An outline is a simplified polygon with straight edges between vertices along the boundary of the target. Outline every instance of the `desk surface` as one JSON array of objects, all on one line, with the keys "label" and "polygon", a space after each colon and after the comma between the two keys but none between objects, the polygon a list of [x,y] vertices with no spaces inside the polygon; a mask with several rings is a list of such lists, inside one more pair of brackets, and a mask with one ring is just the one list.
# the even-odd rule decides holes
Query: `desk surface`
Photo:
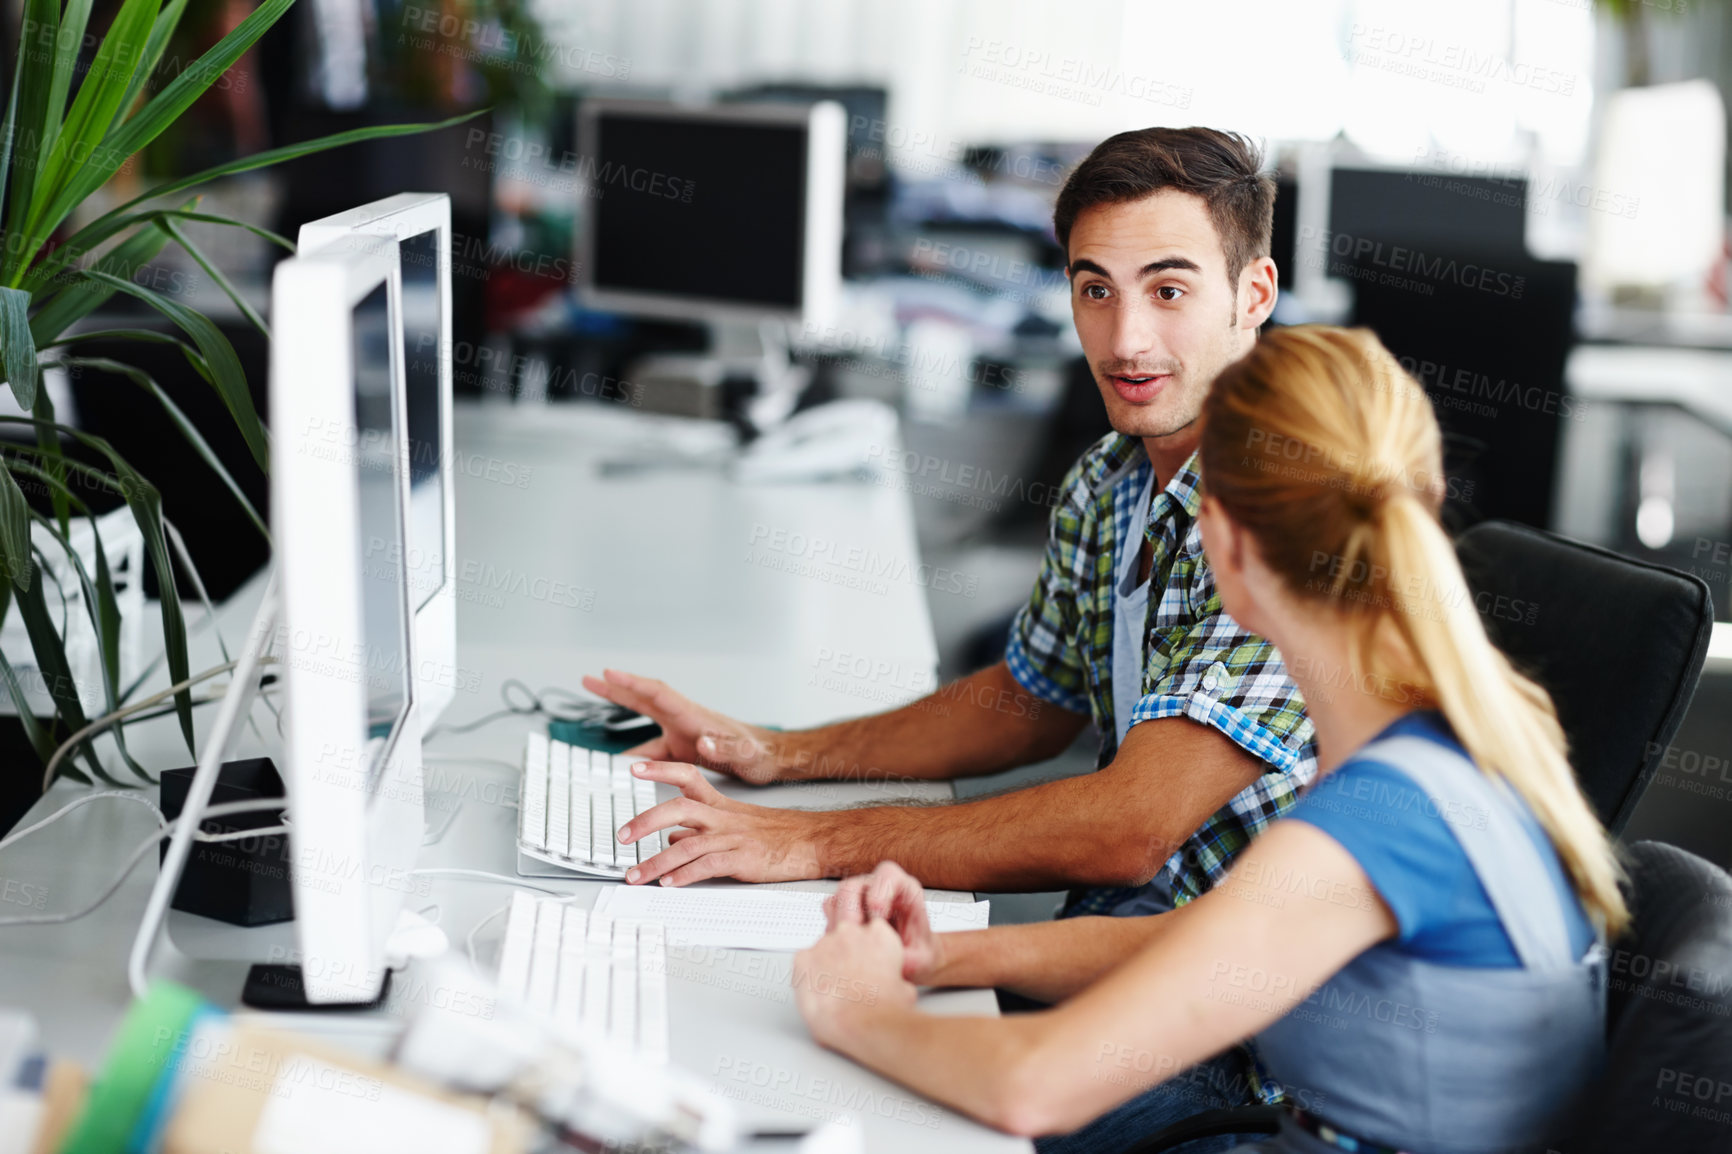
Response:
[{"label": "desk surface", "polygon": [[[936,654],[906,494],[865,484],[821,484],[740,488],[711,472],[686,469],[601,478],[597,463],[707,434],[701,428],[582,406],[542,409],[459,405],[456,427],[459,691],[443,720],[460,724],[496,710],[504,680],[569,687],[606,663],[663,678],[698,699],[753,720],[790,725],[873,711],[917,695],[930,682]],[[674,1061],[738,1103],[746,1119],[853,1117],[863,1124],[867,1150],[1027,1150],[1029,1144],[984,1129],[819,1048],[809,1039],[790,996],[788,954],[703,949],[670,957],[671,1044]],[[96,914],[62,926],[0,928],[0,972],[6,976],[6,1002],[33,1009],[52,1052],[95,1064],[129,998],[124,961],[155,872],[144,864]],[[439,736],[428,744],[429,815],[456,810],[420,863],[512,873],[516,768],[528,722],[511,717],[471,733]],[[4,852],[0,874],[52,909],[73,909],[93,898],[125,853],[149,835],[154,821],[142,806],[99,800]],[[432,911],[459,951],[470,929],[507,902],[507,887],[441,877],[420,879],[410,907]],[[892,797],[948,797],[948,784],[817,783],[751,791],[730,781],[723,790],[763,803],[827,807]],[[223,1006],[237,1003],[244,965],[190,959],[163,940],[152,972],[189,983]],[[381,1013],[322,1018],[320,1031],[377,1050],[420,995],[412,966]],[[129,729],[129,749],[153,770],[187,764],[186,752],[167,719]],[[952,991],[922,997],[933,1012],[996,1014],[991,991]],[[261,587],[257,579],[223,607],[219,619],[231,646],[243,636]],[[31,811],[25,824],[53,811],[84,789],[63,781]],[[502,928],[499,918],[476,934],[476,957],[490,966]],[[209,634],[195,640],[195,669],[219,659]],[[537,882],[594,895],[601,882]],[[240,755],[270,747],[249,733]],[[260,732],[271,735],[271,716],[259,706]]]}]

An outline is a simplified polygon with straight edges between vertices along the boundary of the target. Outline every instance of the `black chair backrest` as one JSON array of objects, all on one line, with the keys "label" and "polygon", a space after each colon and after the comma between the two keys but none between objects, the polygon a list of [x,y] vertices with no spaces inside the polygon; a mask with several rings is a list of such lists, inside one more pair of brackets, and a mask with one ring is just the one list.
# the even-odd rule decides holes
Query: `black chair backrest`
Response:
[{"label": "black chair backrest", "polygon": [[1623,1154],[1630,1151],[1732,1151],[1732,875],[1674,846],[1644,841],[1629,847],[1629,892],[1634,922],[1611,948],[1608,981],[1608,1051],[1605,1069],[1572,1113],[1567,1130],[1572,1136],[1558,1144],[1560,1154]]},{"label": "black chair backrest", "polygon": [[1551,695],[1569,742],[1571,761],[1584,792],[1614,836],[1626,825],[1689,706],[1705,659],[1714,616],[1710,589],[1700,578],[1515,523],[1488,520],[1472,527],[1457,538],[1456,550],[1490,637],[1520,670],[1536,679]]}]

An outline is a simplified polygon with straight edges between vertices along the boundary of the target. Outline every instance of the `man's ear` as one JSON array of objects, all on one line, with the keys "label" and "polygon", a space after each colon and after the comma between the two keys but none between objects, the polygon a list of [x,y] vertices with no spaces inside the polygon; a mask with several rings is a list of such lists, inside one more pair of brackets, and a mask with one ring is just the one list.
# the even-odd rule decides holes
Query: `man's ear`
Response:
[{"label": "man's ear", "polygon": [[1272,313],[1278,298],[1278,270],[1271,257],[1263,257],[1248,263],[1240,274],[1240,298],[1244,308],[1240,315],[1243,328],[1259,329]]}]

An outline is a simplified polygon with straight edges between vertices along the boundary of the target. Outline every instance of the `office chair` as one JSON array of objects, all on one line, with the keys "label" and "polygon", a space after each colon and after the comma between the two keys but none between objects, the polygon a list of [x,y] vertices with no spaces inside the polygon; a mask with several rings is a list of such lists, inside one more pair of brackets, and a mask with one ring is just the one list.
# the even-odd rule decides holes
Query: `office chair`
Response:
[{"label": "office chair", "polygon": [[1571,764],[1585,793],[1613,837],[1622,833],[1691,704],[1715,620],[1710,589],[1699,577],[1518,524],[1491,520],[1475,526],[1457,537],[1457,553],[1490,637],[1518,668],[1536,679],[1552,696],[1569,743]]},{"label": "office chair", "polygon": [[1570,1137],[1557,1146],[1558,1154],[1608,1154],[1634,1150],[1703,1151],[1732,1149],[1728,1128],[1732,1105],[1732,875],[1695,855],[1663,843],[1644,841],[1629,847],[1627,866],[1634,923],[1612,949],[1608,988],[1608,1053],[1604,1070],[1571,1112]]},{"label": "office chair", "polygon": [[[1550,692],[1569,742],[1571,763],[1591,804],[1614,837],[1627,824],[1690,704],[1706,655],[1714,618],[1710,589],[1700,578],[1512,522],[1487,520],[1458,536],[1456,551],[1490,637],[1517,667]],[[1715,953],[1718,967],[1697,961],[1732,1004],[1732,880],[1715,867],[1673,847],[1638,842],[1632,902],[1649,909],[1618,948],[1643,960]],[[1281,1107],[1255,1106],[1204,1112],[1165,1128],[1135,1148],[1136,1154],[1158,1154],[1199,1138],[1236,1134],[1274,1134]],[[1679,858],[1695,863],[1727,885],[1716,917],[1704,917],[1700,940],[1675,926],[1672,907],[1681,899],[1660,881],[1686,871]],[[1619,1018],[1609,1015],[1610,1042],[1621,1050],[1627,1033],[1640,1053],[1663,1049],[1650,1022],[1665,1017],[1648,1007],[1622,1015],[1635,1023],[1620,1033]],[[1713,1026],[1727,1055],[1732,1055],[1731,1003]],[[1694,1149],[1707,1147],[1615,1143],[1582,1149]],[[1681,1040],[1669,1069],[1687,1069],[1696,1056]],[[1620,1053],[1612,1065],[1627,1081],[1633,1064],[1648,1059]],[[1701,878],[1687,896],[1709,892]],[[1624,993],[1618,1011],[1639,999]]]}]

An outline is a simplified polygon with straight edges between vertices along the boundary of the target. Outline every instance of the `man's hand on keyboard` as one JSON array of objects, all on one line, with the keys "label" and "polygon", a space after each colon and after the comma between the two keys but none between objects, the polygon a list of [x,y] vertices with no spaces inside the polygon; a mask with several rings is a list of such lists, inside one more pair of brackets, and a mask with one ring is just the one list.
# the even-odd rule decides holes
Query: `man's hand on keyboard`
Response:
[{"label": "man's hand on keyboard", "polygon": [[655,805],[622,826],[621,842],[628,845],[658,830],[666,830],[667,849],[627,871],[626,881],[634,885],[660,880],[665,885],[679,886],[710,878],[727,877],[753,883],[823,877],[812,837],[823,814],[753,805],[726,798],[709,783],[695,765],[675,761],[658,760],[632,764],[635,777],[676,785],[684,796]]},{"label": "man's hand on keyboard", "polygon": [[753,785],[773,783],[777,775],[772,731],[746,724],[700,706],[658,680],[610,669],[600,678],[585,675],[582,682],[586,689],[609,701],[650,717],[662,728],[662,735],[629,751],[630,755],[659,760],[691,763],[729,774]]},{"label": "man's hand on keyboard", "polygon": [[884,919],[898,934],[903,946],[902,977],[917,985],[926,985],[942,965],[942,939],[931,928],[922,885],[895,863],[886,861],[879,864],[871,874],[850,877],[841,882],[837,892],[826,899],[824,905],[828,930],[834,930],[840,925],[868,923],[874,919]]}]

